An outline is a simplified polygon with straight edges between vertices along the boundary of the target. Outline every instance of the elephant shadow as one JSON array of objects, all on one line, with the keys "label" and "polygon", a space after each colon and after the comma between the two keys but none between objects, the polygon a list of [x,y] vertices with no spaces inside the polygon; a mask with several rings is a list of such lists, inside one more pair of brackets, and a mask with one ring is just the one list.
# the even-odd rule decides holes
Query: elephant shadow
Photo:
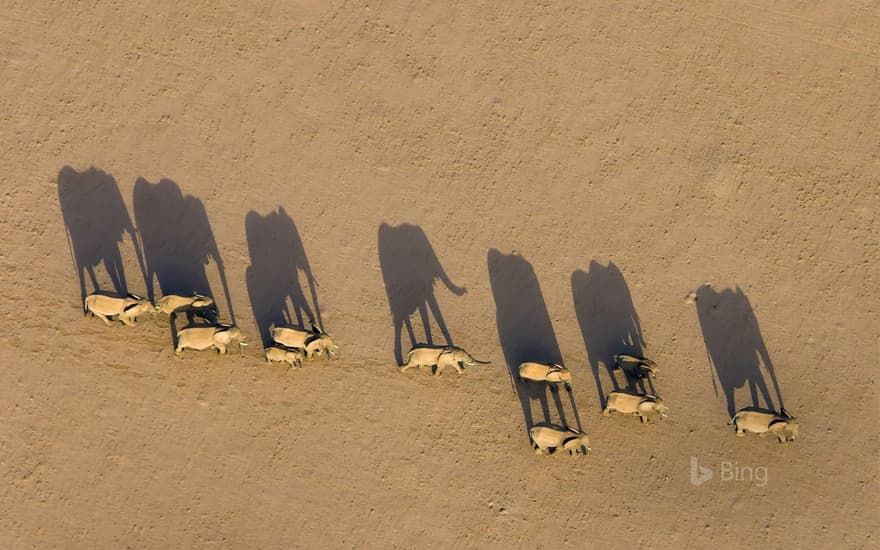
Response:
[{"label": "elephant shadow", "polygon": [[[466,293],[466,288],[455,285],[447,275],[423,230],[416,225],[406,224],[394,226],[382,222],[378,231],[378,249],[380,264],[391,313],[394,330],[394,353],[398,364],[403,364],[402,337],[405,328],[412,346],[421,343],[436,344],[432,330],[431,315],[446,344],[453,345],[452,339],[436,298],[434,287],[438,280],[457,297]],[[411,317],[418,312],[425,335],[424,341],[417,337]]]},{"label": "elephant shadow", "polygon": [[102,288],[96,269],[102,265],[108,276],[114,292],[118,295],[127,294],[128,288],[120,247],[126,234],[131,238],[142,273],[144,269],[138,240],[135,229],[117,183],[111,175],[93,168],[80,172],[66,165],[59,172],[57,183],[58,196],[71,252],[79,280],[82,300],[88,295],[86,277],[91,281],[92,292],[109,292],[110,288]]},{"label": "elephant shadow", "polygon": [[[719,385],[724,394],[729,415],[733,417],[738,409],[735,399],[735,389],[748,387],[750,399],[746,406],[776,410],[783,408],[784,404],[774,368],[760,330],[759,324],[748,298],[740,288],[717,291],[708,285],[703,285],[696,291],[696,308],[711,368],[713,385],[717,396]],[[774,401],[764,375],[764,369],[769,375],[778,408],[774,405]]]},{"label": "elephant shadow", "polygon": [[[496,320],[500,342],[514,390],[520,401],[527,432],[538,423],[559,423],[569,425],[560,392],[556,386],[540,382],[526,382],[519,379],[518,370],[521,363],[531,361],[562,364],[562,357],[549,314],[536,274],[531,264],[519,255],[502,253],[495,248],[488,251],[487,261],[491,288],[496,307]],[[572,394],[568,392],[575,422],[580,430],[581,425]],[[532,408],[536,402],[540,412],[537,420]],[[555,407],[551,411],[550,400]],[[554,421],[554,414],[560,420]]]},{"label": "elephant shadow", "polygon": [[[614,356],[619,353],[643,357],[646,345],[642,332],[640,321],[634,306],[628,286],[619,268],[612,262],[604,266],[592,260],[587,271],[577,270],[571,275],[571,288],[577,318],[597,390],[599,403],[604,408],[607,394],[611,391],[625,390],[656,394],[650,378],[634,380],[615,370]],[[607,391],[603,384],[603,374],[610,382],[611,388]],[[625,379],[625,388],[618,382],[618,374]]]},{"label": "elephant shadow", "polygon": [[154,184],[139,177],[134,186],[134,211],[139,235],[141,239],[146,270],[145,279],[149,299],[156,301],[156,285],[161,295],[175,294],[188,295],[196,293],[214,297],[216,305],[218,301],[212,290],[206,267],[212,260],[216,267],[231,320],[235,324],[235,317],[222,259],[202,201],[190,195],[184,195],[176,182],[165,178]]},{"label": "elephant shadow", "polygon": [[[274,324],[309,328],[306,323],[323,328],[317,293],[317,284],[312,272],[302,241],[294,222],[284,209],[280,208],[264,216],[253,210],[246,215],[245,225],[250,261],[246,274],[246,283],[253,313],[264,347],[273,343],[270,327]],[[307,297],[300,279],[304,279],[309,292]]]}]

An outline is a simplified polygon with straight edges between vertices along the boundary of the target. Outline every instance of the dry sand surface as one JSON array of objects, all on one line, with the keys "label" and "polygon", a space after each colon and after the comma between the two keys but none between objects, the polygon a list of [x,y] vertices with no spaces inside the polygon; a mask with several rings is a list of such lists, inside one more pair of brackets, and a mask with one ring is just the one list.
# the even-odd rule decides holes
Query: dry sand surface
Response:
[{"label": "dry sand surface", "polygon": [[[257,6],[250,2],[13,2],[0,9],[0,282],[4,343],[0,348],[0,548],[227,547],[231,548],[876,547],[880,536],[878,464],[878,228],[880,13],[876,2],[424,2],[280,2]],[[96,288],[155,296],[170,292],[212,292],[224,321],[237,323],[253,345],[225,356],[189,351],[175,358],[168,319],[146,320],[131,328],[83,318],[81,297]],[[670,417],[649,426],[620,415],[601,417],[601,397],[615,386],[606,366],[616,352],[645,353],[661,367],[651,385],[671,405]],[[340,358],[291,369],[262,362],[260,343],[272,321],[318,320],[339,344]],[[493,364],[432,378],[426,371],[396,372],[396,351],[407,351],[413,340],[451,341]],[[759,436],[735,437],[729,411],[749,406],[785,408],[798,417],[801,438],[788,446]],[[590,456],[538,456],[530,450],[526,425],[546,419],[582,425],[592,441]],[[508,367],[526,359],[564,362],[573,372],[572,397],[531,384],[514,393]],[[691,483],[691,466],[713,473],[704,484]]]}]

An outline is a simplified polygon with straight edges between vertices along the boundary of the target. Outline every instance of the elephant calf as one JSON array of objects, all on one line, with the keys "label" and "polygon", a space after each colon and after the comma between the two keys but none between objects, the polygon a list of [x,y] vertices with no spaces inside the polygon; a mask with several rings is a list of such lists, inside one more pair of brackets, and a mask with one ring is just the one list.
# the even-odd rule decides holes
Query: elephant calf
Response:
[{"label": "elephant calf", "polygon": [[301,367],[304,359],[304,353],[302,349],[296,348],[289,348],[277,346],[271,346],[264,349],[267,362],[285,362],[289,363],[291,367]]}]

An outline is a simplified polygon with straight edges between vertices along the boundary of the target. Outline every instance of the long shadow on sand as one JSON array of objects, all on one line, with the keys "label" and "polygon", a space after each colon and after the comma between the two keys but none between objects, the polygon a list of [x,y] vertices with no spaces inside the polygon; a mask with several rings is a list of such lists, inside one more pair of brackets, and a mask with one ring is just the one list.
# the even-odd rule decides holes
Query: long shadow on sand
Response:
[{"label": "long shadow on sand", "polygon": [[[617,354],[629,354],[642,357],[645,344],[638,315],[635,310],[629,289],[621,272],[613,262],[604,267],[596,261],[591,261],[588,271],[578,270],[571,275],[571,285],[574,304],[578,321],[597,389],[599,403],[604,408],[607,392],[621,389],[615,374],[613,357]],[[627,388],[652,393],[654,388],[636,387],[633,381],[627,380]],[[612,389],[603,388],[602,377],[603,368],[611,382]]]},{"label": "long shadow on sand", "polygon": [[[488,251],[487,259],[490,282],[496,306],[496,318],[499,338],[515,391],[520,401],[527,432],[538,422],[568,424],[559,391],[543,383],[523,382],[518,379],[518,366],[527,361],[562,364],[562,357],[543,295],[533,267],[528,261],[516,254],[504,254],[494,248]],[[581,427],[574,401],[569,393],[577,427]],[[540,409],[540,416],[537,421],[532,407],[536,401]],[[556,421],[549,405],[548,394],[555,406]]]},{"label": "long shadow on sand", "polygon": [[145,279],[148,295],[153,302],[157,297],[154,285],[158,285],[161,295],[172,294],[189,295],[196,293],[213,296],[218,303],[209,281],[206,267],[212,260],[217,269],[231,320],[236,323],[222,259],[203,204],[200,200],[190,195],[183,195],[179,186],[173,180],[163,179],[154,184],[140,177],[134,186],[134,208],[135,218],[142,243],[146,267]]},{"label": "long shadow on sand", "polygon": [[[127,232],[132,241],[142,272],[144,267],[136,233],[118,185],[112,176],[93,167],[81,173],[66,165],[59,173],[57,182],[60,205],[75,266],[79,278],[82,300],[90,292],[111,290],[101,287],[95,270],[102,264],[117,295],[122,295],[129,292],[119,246]],[[86,274],[91,282],[92,290],[86,291]]]},{"label": "long shadow on sand", "polygon": [[[710,364],[713,368],[713,386],[717,396],[719,384],[724,393],[729,415],[733,416],[738,409],[747,406],[762,408],[761,397],[765,409],[778,410],[785,406],[768,351],[762,337],[758,321],[748,299],[740,288],[717,291],[706,284],[697,289],[696,306]],[[751,401],[738,406],[735,402],[735,389],[748,386]],[[775,406],[761,368],[762,364],[769,375],[772,383],[778,407]]]},{"label": "long shadow on sand", "polygon": [[[417,226],[409,224],[394,226],[382,222],[378,231],[378,250],[380,263],[391,312],[394,331],[394,354],[399,365],[403,363],[402,334],[405,327],[412,346],[420,343],[435,344],[429,310],[441,333],[445,344],[453,344],[451,337],[435,296],[434,285],[439,279],[456,297],[465,294],[466,288],[455,285],[447,275],[423,230]],[[411,318],[417,311],[420,317],[425,334],[425,340],[417,338]]]},{"label": "long shadow on sand", "polygon": [[[265,347],[272,344],[270,325],[288,325],[303,328],[310,328],[306,323],[315,324],[323,329],[320,307],[317,296],[317,286],[301,239],[295,224],[283,208],[264,215],[252,210],[246,215],[245,226],[250,257],[250,264],[246,273],[247,288],[255,320]],[[301,273],[304,278],[309,292],[308,298],[301,283]]]}]

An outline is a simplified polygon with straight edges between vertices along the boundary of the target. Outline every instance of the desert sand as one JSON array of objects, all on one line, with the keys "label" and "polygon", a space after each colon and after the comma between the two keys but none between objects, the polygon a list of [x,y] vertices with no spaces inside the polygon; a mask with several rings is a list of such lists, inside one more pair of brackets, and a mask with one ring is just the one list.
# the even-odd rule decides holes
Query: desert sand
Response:
[{"label": "desert sand", "polygon": [[[0,13],[0,273],[4,343],[0,348],[0,548],[533,548],[876,547],[880,533],[878,398],[878,228],[880,13],[875,2],[534,3],[464,2],[147,3],[124,0],[100,3],[7,2]],[[82,296],[97,289],[158,297],[168,292],[211,292],[224,320],[241,326],[251,345],[227,355],[189,351],[175,358],[169,320],[144,318],[133,328],[83,318]],[[618,352],[647,354],[660,368],[650,387],[670,404],[670,416],[648,426],[621,415],[601,417],[603,396],[623,382],[606,368]],[[261,347],[271,322],[319,323],[338,343],[341,357],[292,369],[263,362]],[[394,369],[414,341],[452,342],[491,363],[441,375]],[[732,411],[747,406],[786,408],[799,419],[800,440],[786,445],[754,435],[738,438],[728,424]],[[593,448],[589,456],[537,456],[528,445],[527,425],[547,419],[584,427]],[[509,370],[523,360],[560,361],[573,371],[572,393],[547,394],[540,385],[514,390]]]}]

